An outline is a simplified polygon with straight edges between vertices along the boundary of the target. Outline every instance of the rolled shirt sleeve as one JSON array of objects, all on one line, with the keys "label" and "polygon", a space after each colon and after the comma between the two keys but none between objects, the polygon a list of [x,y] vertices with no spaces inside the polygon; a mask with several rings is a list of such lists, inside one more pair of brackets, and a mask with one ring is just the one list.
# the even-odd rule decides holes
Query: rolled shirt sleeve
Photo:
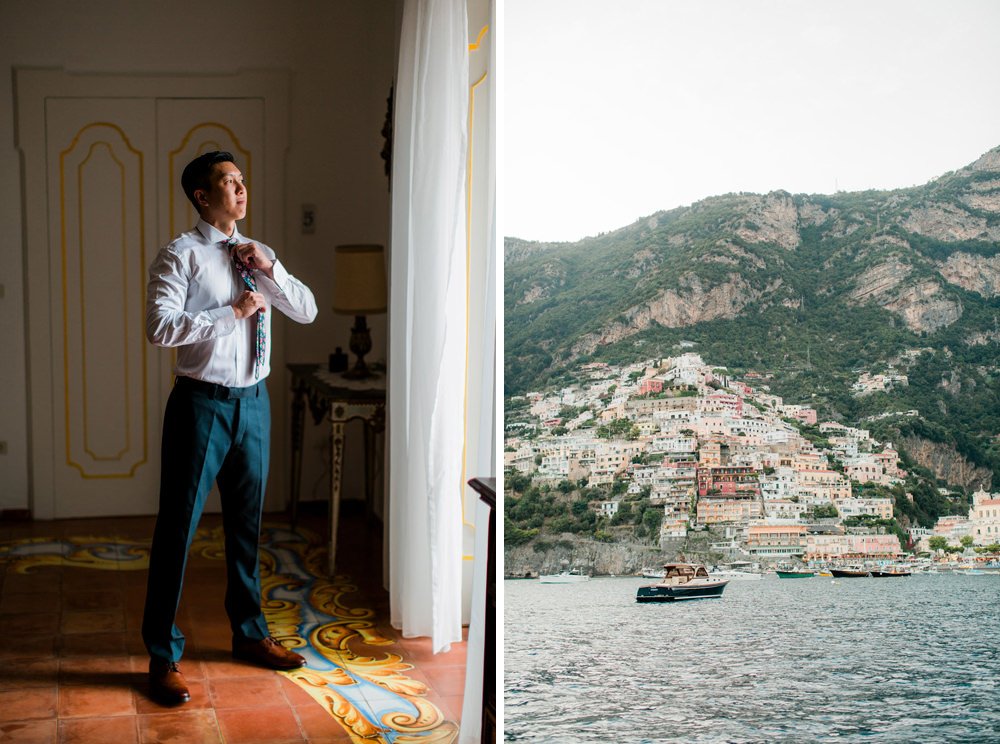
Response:
[{"label": "rolled shirt sleeve", "polygon": [[204,309],[187,311],[191,268],[181,255],[167,245],[158,255],[150,267],[146,306],[146,334],[149,341],[157,346],[170,347],[196,343],[231,334],[236,328],[236,316],[230,304]]}]

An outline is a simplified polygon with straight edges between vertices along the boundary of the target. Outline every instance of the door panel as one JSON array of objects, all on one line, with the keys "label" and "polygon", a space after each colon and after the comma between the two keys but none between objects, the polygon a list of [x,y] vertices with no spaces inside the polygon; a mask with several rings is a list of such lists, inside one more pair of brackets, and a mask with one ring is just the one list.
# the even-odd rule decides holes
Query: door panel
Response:
[{"label": "door panel", "polygon": [[53,472],[57,492],[65,496],[56,501],[55,517],[91,516],[103,513],[138,514],[155,512],[158,469],[153,450],[158,443],[159,410],[158,371],[151,362],[143,328],[145,275],[154,235],[149,196],[155,186],[155,166],[147,156],[154,144],[149,124],[153,110],[152,101],[119,99],[49,99],[46,103],[46,131],[50,236],[49,242],[53,424]]}]

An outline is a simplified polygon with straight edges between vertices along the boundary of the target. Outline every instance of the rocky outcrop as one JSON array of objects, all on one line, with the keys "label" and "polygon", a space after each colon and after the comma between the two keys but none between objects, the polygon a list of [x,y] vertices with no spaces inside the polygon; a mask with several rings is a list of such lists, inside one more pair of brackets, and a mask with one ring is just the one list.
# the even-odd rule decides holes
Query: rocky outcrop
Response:
[{"label": "rocky outcrop", "polygon": [[839,214],[839,210],[832,209],[828,212],[818,205],[808,202],[799,207],[799,219],[801,224],[805,226],[820,226],[830,218],[836,218]]},{"label": "rocky outcrop", "polygon": [[916,462],[932,471],[936,477],[952,485],[959,486],[967,490],[975,490],[981,487],[991,491],[992,485],[992,471],[983,467],[979,467],[970,462],[957,451],[954,446],[931,441],[913,436],[902,439],[901,445]]},{"label": "rocky outcrop", "polygon": [[1000,147],[990,150],[970,165],[969,169],[973,171],[979,171],[1000,172]]},{"label": "rocky outcrop", "polygon": [[793,249],[799,246],[801,239],[799,232],[799,217],[798,210],[791,196],[784,192],[773,192],[765,196],[752,199],[747,206],[743,222],[736,230],[736,235],[749,244],[765,243],[774,244],[786,249]]},{"label": "rocky outcrop", "polygon": [[899,315],[910,329],[916,332],[931,332],[939,328],[949,326],[961,317],[962,308],[960,303],[944,295],[939,284],[929,279],[917,282],[908,281],[914,269],[896,256],[887,261],[864,272],[858,277],[855,289],[851,292],[850,300],[858,304],[877,304]]},{"label": "rocky outcrop", "polygon": [[901,261],[897,255],[886,261],[865,271],[857,277],[855,289],[850,294],[851,300],[859,304],[877,303],[882,304],[910,274],[912,269],[909,265]]},{"label": "rocky outcrop", "polygon": [[517,301],[517,305],[532,303],[540,299],[544,296],[544,291],[540,286],[535,285],[525,292],[521,299]]},{"label": "rocky outcrop", "polygon": [[1000,295],[1000,254],[989,257],[958,252],[948,257],[947,261],[939,265],[939,270],[942,276],[949,282],[985,297],[990,298]]},{"label": "rocky outcrop", "polygon": [[898,314],[912,331],[929,333],[952,324],[961,317],[963,309],[959,302],[942,295],[940,285],[930,279],[902,289],[895,298],[883,305],[888,309]]},{"label": "rocky outcrop", "polygon": [[1000,213],[1000,190],[983,194],[967,194],[962,196],[962,200],[965,204],[974,209],[994,213]]},{"label": "rocky outcrop", "polygon": [[703,287],[701,278],[692,272],[681,276],[676,290],[663,290],[650,302],[630,308],[623,314],[622,319],[609,324],[598,333],[586,334],[573,348],[574,354],[590,354],[598,347],[622,340],[649,328],[654,324],[672,328],[690,326],[704,321],[736,318],[744,308],[760,299],[764,293],[752,287],[741,275],[730,275],[727,281],[710,288]]},{"label": "rocky outcrop", "polygon": [[993,241],[1000,240],[1000,227],[988,225],[986,219],[966,212],[953,205],[941,203],[912,210],[902,221],[902,226],[910,232],[947,242],[974,240]]}]

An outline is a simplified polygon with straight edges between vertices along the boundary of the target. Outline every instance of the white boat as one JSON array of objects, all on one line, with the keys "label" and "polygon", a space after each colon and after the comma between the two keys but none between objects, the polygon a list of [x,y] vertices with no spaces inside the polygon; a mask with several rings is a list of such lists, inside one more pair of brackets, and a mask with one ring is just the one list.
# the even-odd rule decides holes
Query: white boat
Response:
[{"label": "white boat", "polygon": [[761,580],[764,574],[749,569],[750,564],[746,563],[732,564],[724,564],[714,567],[709,573],[710,577],[731,580]]},{"label": "white boat", "polygon": [[646,567],[641,570],[641,575],[643,578],[660,579],[665,578],[665,570],[661,569],[655,569]]},{"label": "white boat", "polygon": [[540,583],[575,583],[590,580],[590,576],[584,573],[579,569],[573,569],[571,570],[565,570],[557,574],[540,574],[538,578]]}]

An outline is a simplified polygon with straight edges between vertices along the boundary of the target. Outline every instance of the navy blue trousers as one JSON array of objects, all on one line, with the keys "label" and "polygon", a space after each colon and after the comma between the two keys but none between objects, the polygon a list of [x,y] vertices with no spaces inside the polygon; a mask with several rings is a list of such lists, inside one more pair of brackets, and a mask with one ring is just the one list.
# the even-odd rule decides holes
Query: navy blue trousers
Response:
[{"label": "navy blue trousers", "polygon": [[227,586],[224,604],[235,640],[261,640],[270,634],[262,612],[259,555],[259,537],[269,458],[270,426],[270,403],[264,381],[252,387],[232,390],[179,378],[170,394],[164,414],[159,507],[150,554],[149,574],[142,627],[142,638],[151,657],[176,662],[183,654],[185,637],[175,623],[189,550],[213,481],[218,483],[223,513]]}]

